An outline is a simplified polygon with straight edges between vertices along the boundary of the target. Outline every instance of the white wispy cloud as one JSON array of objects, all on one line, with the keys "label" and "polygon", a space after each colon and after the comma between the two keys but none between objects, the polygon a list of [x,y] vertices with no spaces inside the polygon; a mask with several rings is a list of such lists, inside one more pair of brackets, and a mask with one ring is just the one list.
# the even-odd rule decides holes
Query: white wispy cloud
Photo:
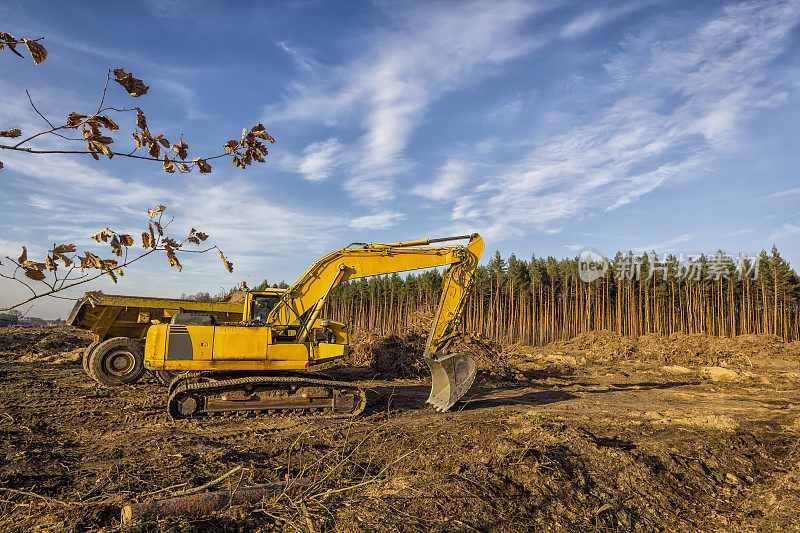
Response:
[{"label": "white wispy cloud", "polygon": [[405,215],[400,213],[392,212],[384,212],[378,214],[362,216],[351,220],[349,224],[352,229],[359,230],[374,230],[385,229],[396,225],[405,219]]},{"label": "white wispy cloud", "polygon": [[658,2],[650,0],[647,1],[630,1],[611,7],[602,7],[586,11],[579,14],[563,27],[560,33],[562,37],[570,39],[580,37],[618,18]]},{"label": "white wispy cloud", "polygon": [[508,120],[518,116],[524,109],[526,105],[525,101],[521,98],[514,98],[512,99],[508,99],[498,103],[489,110],[487,114],[487,118],[498,120]]},{"label": "white wispy cloud", "polygon": [[455,195],[460,189],[466,181],[467,177],[472,172],[472,164],[463,161],[452,159],[446,162],[441,168],[439,173],[432,182],[428,183],[424,182],[417,185],[411,190],[413,194],[437,201],[456,200]]},{"label": "white wispy cloud", "polygon": [[552,229],[565,220],[599,209],[613,210],[631,202],[677,176],[688,176],[723,152],[734,148],[743,134],[741,125],[769,101],[781,101],[773,97],[789,90],[781,77],[774,76],[769,64],[785,51],[792,31],[800,18],[800,3],[781,4],[743,4],[726,7],[720,16],[701,25],[687,35],[674,35],[674,25],[653,25],[649,30],[627,37],[621,44],[622,51],[605,65],[612,85],[598,90],[620,95],[589,121],[579,114],[571,118],[574,125],[541,140],[538,147],[510,167],[495,169],[494,177],[475,188],[474,193],[462,199],[453,211],[454,218],[480,226],[492,238],[520,236],[527,228]]},{"label": "white wispy cloud", "polygon": [[321,67],[320,63],[315,60],[308,54],[299,49],[298,47],[292,46],[282,40],[275,43],[275,44],[289,55],[295,62],[299,68],[306,71]]},{"label": "white wispy cloud", "polygon": [[303,175],[304,178],[310,181],[319,181],[327,179],[330,175],[332,170],[338,164],[337,155],[341,152],[342,148],[340,144],[336,138],[331,138],[325,141],[310,144],[303,151],[303,156],[296,162],[296,171]]},{"label": "white wispy cloud", "polygon": [[537,5],[528,2],[506,1],[488,4],[480,2],[459,4],[458,16],[454,16],[449,4],[427,4],[391,11],[397,29],[377,32],[364,47],[365,53],[338,67],[314,68],[309,81],[295,84],[283,101],[266,109],[270,121],[312,121],[330,124],[345,122],[360,128],[362,132],[356,141],[344,147],[355,154],[347,159],[354,162],[349,170],[350,177],[344,183],[345,189],[356,199],[369,203],[390,201],[396,193],[392,178],[410,166],[403,154],[412,132],[424,119],[424,114],[432,102],[448,92],[474,82],[490,73],[489,67],[500,64],[533,50],[540,41],[520,34],[519,29],[522,23],[537,11]]},{"label": "white wispy cloud", "polygon": [[790,196],[800,195],[800,188],[793,188],[780,191],[764,196],[768,199],[779,198]]},{"label": "white wispy cloud", "polygon": [[788,222],[782,224],[779,228],[773,231],[767,238],[767,242],[771,244],[785,240],[788,237],[800,236],[800,225],[793,224]]},{"label": "white wispy cloud", "polygon": [[659,242],[656,242],[641,246],[633,247],[632,250],[639,253],[643,252],[647,253],[652,251],[659,252],[670,252],[675,250],[675,245],[685,243],[690,241],[699,235],[695,233],[688,234],[683,234],[667,240]]}]

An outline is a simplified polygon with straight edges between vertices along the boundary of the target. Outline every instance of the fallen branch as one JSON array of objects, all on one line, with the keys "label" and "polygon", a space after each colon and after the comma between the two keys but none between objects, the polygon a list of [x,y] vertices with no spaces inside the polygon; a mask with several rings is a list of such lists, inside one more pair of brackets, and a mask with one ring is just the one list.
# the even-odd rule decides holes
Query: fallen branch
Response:
[{"label": "fallen branch", "polygon": [[225,508],[229,505],[235,505],[245,503],[256,503],[265,497],[281,492],[296,488],[307,488],[310,484],[310,480],[306,478],[301,478],[288,481],[240,488],[234,492],[227,490],[171,498],[127,505],[122,508],[121,513],[122,524],[127,525],[136,520],[148,517],[165,516],[178,516],[190,518],[197,518]]}]

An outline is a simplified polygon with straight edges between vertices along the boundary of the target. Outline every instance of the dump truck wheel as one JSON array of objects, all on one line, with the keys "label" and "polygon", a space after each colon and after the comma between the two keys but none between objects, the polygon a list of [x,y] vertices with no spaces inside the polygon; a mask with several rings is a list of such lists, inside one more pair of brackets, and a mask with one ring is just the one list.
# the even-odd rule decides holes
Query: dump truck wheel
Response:
[{"label": "dump truck wheel", "polygon": [[94,378],[93,377],[90,371],[89,364],[89,358],[92,351],[96,348],[100,341],[93,341],[89,346],[84,349],[82,357],[82,363],[83,369],[87,376]]},{"label": "dump truck wheel", "polygon": [[145,372],[143,362],[144,356],[142,347],[139,343],[132,339],[121,337],[116,337],[105,341],[99,344],[90,354],[88,363],[90,374],[96,381],[105,386],[116,386],[133,383],[139,380]]},{"label": "dump truck wheel", "polygon": [[178,374],[167,370],[156,370],[152,372],[159,383],[164,386],[168,386],[172,381]]}]

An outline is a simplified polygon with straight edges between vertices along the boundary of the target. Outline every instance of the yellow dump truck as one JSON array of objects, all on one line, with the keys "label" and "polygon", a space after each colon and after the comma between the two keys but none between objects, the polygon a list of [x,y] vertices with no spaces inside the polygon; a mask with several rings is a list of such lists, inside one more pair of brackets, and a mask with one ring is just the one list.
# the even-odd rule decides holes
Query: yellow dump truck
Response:
[{"label": "yellow dump truck", "polygon": [[[243,319],[244,299],[224,302],[198,302],[189,300],[115,295],[102,295],[92,297],[88,295],[75,304],[66,323],[72,326],[87,331],[93,335],[95,340],[84,352],[83,363],[84,369],[88,375],[103,385],[113,386],[137,382],[145,372],[143,364],[144,344],[150,325],[169,323],[172,317],[180,312],[214,315],[219,323],[238,323]],[[270,289],[259,293],[277,303],[278,299],[285,291],[281,289]],[[158,378],[168,382],[172,376],[167,372],[155,373]]]}]

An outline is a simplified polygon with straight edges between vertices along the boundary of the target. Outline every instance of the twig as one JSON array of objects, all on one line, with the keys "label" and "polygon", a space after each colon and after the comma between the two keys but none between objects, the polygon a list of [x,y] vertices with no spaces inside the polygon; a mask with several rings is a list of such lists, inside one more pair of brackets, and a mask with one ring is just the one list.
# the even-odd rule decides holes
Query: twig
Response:
[{"label": "twig", "polygon": [[[47,130],[29,138],[13,146],[5,145],[0,145],[0,149],[7,149],[34,154],[93,154],[88,150],[37,150],[30,148],[20,147],[19,145],[36,137],[48,133],[53,133],[53,130]],[[163,162],[163,159],[135,155],[127,153],[109,151],[113,155],[150,161]],[[223,153],[215,156],[200,158],[207,161],[231,155],[227,153]],[[192,161],[179,161],[190,166],[195,165]],[[62,127],[54,129],[64,129]]]},{"label": "twig", "polygon": [[195,488],[177,492],[178,493],[173,494],[173,497],[183,496],[193,494],[202,491],[219,483],[223,481],[229,477],[233,474],[242,470],[244,466],[238,465],[231,470],[219,477],[205,484]]},{"label": "twig", "polygon": [[0,491],[1,490],[9,492],[16,494],[39,498],[49,503],[57,503],[61,505],[67,507],[71,505],[66,502],[56,499],[34,493],[20,490],[3,487],[0,487]]},{"label": "twig", "polygon": [[36,107],[32,100],[32,98],[28,90],[25,90],[27,96],[28,96],[30,104],[40,117],[47,122],[50,127],[54,129],[56,128]]},{"label": "twig", "polygon": [[109,80],[110,80],[111,69],[108,69],[107,76],[106,80],[100,103],[97,110],[96,115],[100,113],[103,105],[107,90]]},{"label": "twig", "polygon": [[306,524],[309,530],[309,533],[316,533],[314,525],[304,501],[300,499],[300,507],[303,515],[305,519]]},{"label": "twig", "polygon": [[156,494],[176,488],[184,486],[189,484],[186,482],[184,482],[154,491],[146,493],[139,495],[140,498],[153,495]]}]

